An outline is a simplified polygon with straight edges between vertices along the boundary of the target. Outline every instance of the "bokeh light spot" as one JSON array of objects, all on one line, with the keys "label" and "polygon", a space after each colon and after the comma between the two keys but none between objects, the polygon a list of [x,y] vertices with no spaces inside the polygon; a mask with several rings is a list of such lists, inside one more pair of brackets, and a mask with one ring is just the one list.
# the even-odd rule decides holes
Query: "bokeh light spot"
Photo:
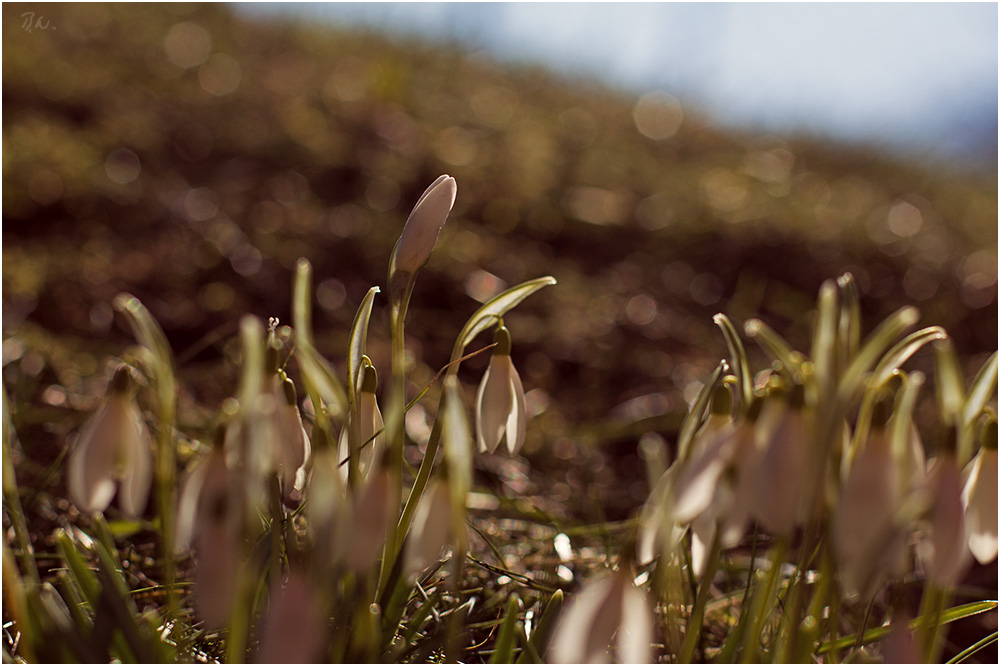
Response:
[{"label": "bokeh light spot", "polygon": [[210,34],[199,25],[189,22],[185,22],[173,26],[164,39],[163,45],[168,59],[176,66],[186,69],[200,65],[208,58],[211,52],[212,42]]},{"label": "bokeh light spot", "polygon": [[653,140],[663,140],[674,136],[680,128],[683,121],[683,112],[680,102],[674,97],[663,91],[655,91],[647,93],[640,97],[633,110],[633,118],[636,126],[640,133]]},{"label": "bokeh light spot", "polygon": [[133,151],[124,148],[120,148],[111,152],[108,156],[105,162],[105,170],[108,176],[113,182],[123,185],[133,182],[139,175],[141,171],[141,166],[139,158]]},{"label": "bokeh light spot", "polygon": [[202,88],[207,92],[216,96],[222,96],[234,92],[238,87],[242,77],[242,71],[238,61],[229,55],[217,53],[207,60],[199,69],[198,75]]}]

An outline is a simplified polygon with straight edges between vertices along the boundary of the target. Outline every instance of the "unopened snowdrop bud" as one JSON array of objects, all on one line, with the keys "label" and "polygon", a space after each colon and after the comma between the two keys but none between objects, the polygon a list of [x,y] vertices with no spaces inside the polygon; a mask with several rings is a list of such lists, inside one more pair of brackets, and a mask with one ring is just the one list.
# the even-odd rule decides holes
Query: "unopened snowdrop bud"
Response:
[{"label": "unopened snowdrop bud", "polygon": [[526,429],[525,399],[523,385],[510,357],[511,341],[508,329],[501,325],[495,333],[495,345],[488,367],[477,392],[476,409],[477,420],[476,427],[477,444],[481,452],[494,452],[502,441],[506,441],[507,450],[512,455],[517,454],[523,445]]},{"label": "unopened snowdrop bud", "polygon": [[610,661],[609,646],[614,642],[614,656],[619,663],[651,663],[653,655],[651,649],[653,617],[645,593],[634,585],[628,572],[623,570],[610,575],[601,575],[586,582],[579,593],[563,612],[557,625],[548,656],[555,663],[605,663]]},{"label": "unopened snowdrop bud", "polygon": [[769,399],[769,404],[765,404],[757,432],[763,439],[755,476],[754,513],[767,530],[778,536],[790,536],[795,527],[801,523],[810,505],[808,496],[810,468],[810,447],[812,443],[807,433],[803,411],[803,389],[797,385],[789,399]]},{"label": "unopened snowdrop bud", "polygon": [[405,570],[408,577],[414,577],[437,560],[449,544],[451,533],[453,511],[447,477],[445,476],[433,482],[431,487],[424,493],[415,515],[406,548],[405,561]]},{"label": "unopened snowdrop bud", "polygon": [[977,561],[986,564],[996,559],[998,552],[998,461],[997,453],[998,445],[997,421],[991,419],[984,428],[980,450],[970,464],[967,478],[962,495],[968,533],[968,546]]},{"label": "unopened snowdrop bud", "polygon": [[393,275],[407,275],[411,278],[427,262],[434,247],[440,231],[446,221],[456,198],[457,188],[455,179],[447,175],[441,175],[424,192],[418,200],[407,220],[390,262],[390,286],[394,282]]},{"label": "unopened snowdrop bud", "polygon": [[110,503],[118,487],[119,504],[124,514],[131,518],[140,518],[145,508],[151,483],[152,467],[151,438],[131,392],[132,376],[129,368],[125,365],[116,372],[103,405],[84,428],[68,459],[67,468],[67,484],[70,497],[81,511],[104,511]]},{"label": "unopened snowdrop bud", "polygon": [[885,574],[901,559],[904,550],[906,533],[903,525],[897,524],[896,515],[902,500],[902,481],[898,462],[893,455],[886,424],[888,417],[888,404],[884,400],[876,404],[872,427],[866,446],[856,457],[843,486],[833,517],[834,550],[842,573],[842,582],[847,593],[861,595],[862,599],[867,599]]}]

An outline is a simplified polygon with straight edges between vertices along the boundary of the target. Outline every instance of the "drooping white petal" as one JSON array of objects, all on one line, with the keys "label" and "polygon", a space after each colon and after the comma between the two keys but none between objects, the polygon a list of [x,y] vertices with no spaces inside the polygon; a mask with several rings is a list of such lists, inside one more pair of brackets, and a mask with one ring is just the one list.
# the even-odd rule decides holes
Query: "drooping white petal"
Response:
[{"label": "drooping white petal", "polygon": [[283,491],[287,494],[295,488],[296,473],[306,464],[310,449],[309,441],[298,409],[295,404],[280,403],[280,401],[274,413],[274,431],[278,439],[278,463]]},{"label": "drooping white petal", "polygon": [[903,552],[905,534],[895,523],[895,515],[902,499],[899,470],[885,428],[873,432],[865,448],[857,455],[845,481],[833,518],[834,549],[843,576],[842,581],[847,592],[867,598],[882,577]]},{"label": "drooping white petal", "polygon": [[696,577],[701,578],[708,565],[713,543],[715,539],[717,530],[715,516],[710,514],[703,514],[696,517],[691,524],[692,541],[691,545],[692,571]]},{"label": "drooping white petal", "polygon": [[953,586],[963,573],[971,558],[971,554],[968,548],[964,509],[961,499],[962,490],[959,472],[953,454],[945,454],[937,459],[927,479],[931,500],[928,532],[917,547],[929,580],[941,587]]},{"label": "drooping white petal", "polygon": [[617,605],[608,602],[615,592],[616,581],[614,576],[604,575],[589,580],[573,600],[565,608],[557,624],[549,652],[550,659],[555,663],[571,664],[576,663],[594,663],[607,661],[606,651],[612,640],[620,618],[621,606],[617,604],[619,617],[603,617],[608,615],[608,607]]},{"label": "drooping white petal", "polygon": [[181,555],[190,547],[192,538],[196,530],[197,510],[202,488],[209,468],[210,456],[198,461],[184,481],[179,498],[175,526],[175,536],[174,540],[175,554]]},{"label": "drooping white petal", "polygon": [[996,559],[998,554],[998,458],[996,449],[983,448],[975,457],[962,495],[968,530],[968,546],[977,561],[984,565]]},{"label": "drooping white petal", "polygon": [[749,525],[753,502],[753,495],[756,490],[756,467],[758,463],[759,452],[754,437],[754,424],[745,421],[738,426],[731,455],[731,473],[734,478],[730,481],[732,489],[732,496],[728,510],[719,513],[719,539],[722,547],[733,547],[740,541]]},{"label": "drooping white petal", "polygon": [[635,664],[644,664],[653,663],[652,644],[652,635],[653,619],[652,612],[644,592],[629,582],[624,589],[624,597],[622,601],[622,617],[616,640],[616,652],[620,663]]},{"label": "drooping white petal", "polygon": [[394,508],[391,499],[392,482],[389,468],[375,468],[364,486],[354,508],[348,557],[348,563],[356,572],[368,571],[385,541],[391,513]]},{"label": "drooping white petal", "polygon": [[119,491],[119,503],[125,516],[134,519],[140,517],[144,511],[147,503],[152,479],[152,468],[153,462],[151,449],[152,440],[137,406],[131,400],[126,406],[127,419],[123,426],[121,444],[121,459],[123,463],[120,472],[122,476]]},{"label": "drooping white petal", "polygon": [[210,630],[227,626],[231,613],[239,567],[234,565],[240,557],[238,535],[243,517],[243,510],[239,498],[242,497],[240,483],[234,481],[226,462],[226,454],[220,449],[214,449],[208,458],[198,497],[195,523],[192,536],[194,541],[197,560],[194,593],[196,611]]},{"label": "drooping white petal", "polygon": [[304,573],[293,569],[285,586],[276,594],[268,612],[263,632],[258,660],[262,663],[316,663],[322,660],[322,653],[325,640],[325,623],[317,597],[317,588]]},{"label": "drooping white petal", "polygon": [[512,407],[512,397],[509,356],[493,355],[478,389],[476,406],[477,421],[476,425],[477,441],[480,451],[494,452],[504,435]]},{"label": "drooping white petal", "polygon": [[671,511],[671,488],[678,469],[674,464],[663,473],[650,494],[640,513],[640,524],[637,537],[636,552],[637,561],[642,564],[650,563],[664,550],[671,551],[682,539],[688,527],[678,525]]},{"label": "drooping white petal", "polygon": [[447,482],[436,481],[430,489],[424,494],[416,511],[406,548],[405,565],[407,577],[415,576],[437,560],[448,544],[452,521],[450,493]]},{"label": "drooping white petal", "polygon": [[73,503],[82,511],[103,511],[110,503],[115,493],[115,472],[118,460],[123,429],[128,418],[125,399],[112,394],[84,428],[68,458],[67,465],[67,487]]},{"label": "drooping white petal", "polygon": [[779,536],[789,536],[802,519],[808,509],[807,484],[810,470],[809,461],[809,441],[806,436],[802,411],[796,408],[771,404],[773,410],[783,410],[773,431],[767,437],[757,467],[754,507],[756,516],[768,531]]},{"label": "drooping white petal", "polygon": [[197,564],[194,580],[194,597],[196,613],[203,620],[206,629],[220,629],[227,626],[232,612],[239,558],[240,554],[226,520],[218,520],[203,526],[196,540]]},{"label": "drooping white petal", "polygon": [[686,524],[707,509],[715,494],[715,489],[720,476],[728,465],[730,456],[734,449],[736,428],[730,424],[726,424],[713,431],[707,438],[696,446],[692,445],[690,457],[681,464],[673,490],[673,510],[676,521]]},{"label": "drooping white petal", "polygon": [[381,453],[384,448],[384,433],[375,435],[384,429],[383,418],[380,411],[375,394],[362,391],[359,395],[358,412],[359,416],[358,445],[362,447],[360,453],[360,468],[363,478],[367,477],[373,462],[381,457]]},{"label": "drooping white petal", "polygon": [[317,451],[313,459],[312,470],[307,492],[308,496],[306,511],[309,526],[316,541],[317,560],[332,564],[341,560],[348,552],[349,533],[351,526],[351,504],[346,488],[347,479],[343,472],[347,465],[340,465],[341,457],[328,447]]},{"label": "drooping white petal", "polygon": [[510,376],[513,407],[507,420],[505,430],[508,452],[512,455],[518,454],[524,443],[526,432],[526,412],[524,390],[520,377],[509,356],[507,356]]}]

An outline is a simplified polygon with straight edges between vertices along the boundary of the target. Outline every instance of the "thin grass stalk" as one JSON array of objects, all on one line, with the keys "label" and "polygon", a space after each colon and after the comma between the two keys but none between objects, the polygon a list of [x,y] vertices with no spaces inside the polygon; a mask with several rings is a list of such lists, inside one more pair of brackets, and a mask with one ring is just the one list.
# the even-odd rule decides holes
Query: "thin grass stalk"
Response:
[{"label": "thin grass stalk", "polygon": [[714,538],[707,567],[703,574],[698,588],[684,640],[678,658],[679,663],[691,663],[696,649],[701,643],[705,612],[705,608],[719,561],[719,541],[717,533]]},{"label": "thin grass stalk", "polygon": [[741,659],[742,663],[754,663],[759,661],[759,651],[762,639],[762,634],[767,617],[770,613],[771,600],[774,595],[781,567],[787,547],[787,539],[782,537],[771,551],[770,564],[768,571],[765,575],[762,590],[759,584],[755,588],[751,604],[750,615],[752,619],[751,631],[743,636],[743,653]]},{"label": "thin grass stalk", "polygon": [[[13,468],[13,460],[11,454],[10,437],[5,434],[3,441],[3,494],[6,511],[10,518],[13,527],[18,548],[17,557],[20,562],[23,575],[27,575],[36,585],[41,583],[34,556],[34,552],[31,546],[29,533],[20,500],[20,495]],[[6,410],[6,395],[4,395],[5,405]]]}]

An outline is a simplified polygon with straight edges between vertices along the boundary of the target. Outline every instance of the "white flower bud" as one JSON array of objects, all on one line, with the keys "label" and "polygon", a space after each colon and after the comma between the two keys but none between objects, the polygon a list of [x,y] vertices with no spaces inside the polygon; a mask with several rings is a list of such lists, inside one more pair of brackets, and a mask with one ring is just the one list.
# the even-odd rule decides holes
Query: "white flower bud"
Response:
[{"label": "white flower bud", "polygon": [[393,254],[390,271],[390,276],[396,273],[414,275],[427,262],[434,247],[439,234],[455,201],[457,190],[455,179],[447,175],[441,175],[422,194],[409,216]]}]

